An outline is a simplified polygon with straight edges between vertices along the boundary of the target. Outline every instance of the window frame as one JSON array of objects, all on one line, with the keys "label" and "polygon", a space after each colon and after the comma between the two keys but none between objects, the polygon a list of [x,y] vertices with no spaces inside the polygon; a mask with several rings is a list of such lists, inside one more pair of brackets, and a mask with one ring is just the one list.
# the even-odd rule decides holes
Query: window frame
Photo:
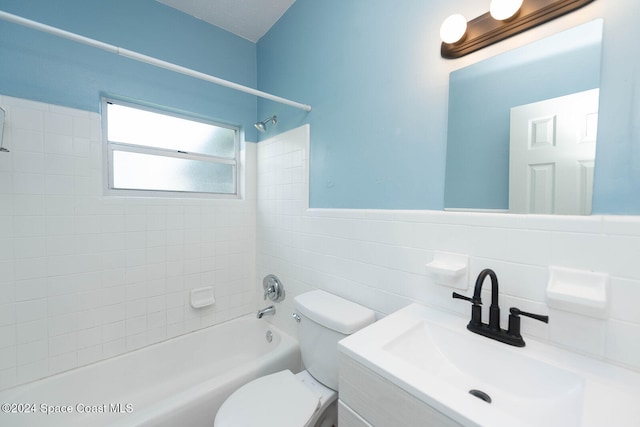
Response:
[{"label": "window frame", "polygon": [[[240,154],[241,136],[241,127],[219,122],[205,118],[138,102],[103,96],[101,104],[101,113],[103,164],[103,182],[104,194],[110,196],[165,198],[202,198],[225,199],[241,199],[241,158]],[[210,155],[135,144],[109,141],[108,136],[108,103],[136,109],[220,127],[234,131],[234,154],[233,158]],[[216,164],[232,165],[234,169],[233,177],[234,193],[224,193],[193,191],[188,191],[114,188],[113,157],[114,151],[120,151],[174,158],[210,162]]]}]

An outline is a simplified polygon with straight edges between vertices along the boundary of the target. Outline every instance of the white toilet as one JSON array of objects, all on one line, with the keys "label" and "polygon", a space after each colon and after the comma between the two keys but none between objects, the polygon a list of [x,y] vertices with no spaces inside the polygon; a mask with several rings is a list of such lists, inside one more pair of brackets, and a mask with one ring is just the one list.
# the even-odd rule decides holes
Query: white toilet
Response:
[{"label": "white toilet", "polygon": [[258,378],[239,388],[222,404],[215,418],[214,427],[328,427],[337,426],[338,355],[337,345],[338,341],[375,321],[375,314],[372,310],[323,291],[317,290],[296,296],[295,301],[296,312],[294,316],[298,322],[298,334],[303,363],[306,370],[294,375],[291,371],[286,370]]}]

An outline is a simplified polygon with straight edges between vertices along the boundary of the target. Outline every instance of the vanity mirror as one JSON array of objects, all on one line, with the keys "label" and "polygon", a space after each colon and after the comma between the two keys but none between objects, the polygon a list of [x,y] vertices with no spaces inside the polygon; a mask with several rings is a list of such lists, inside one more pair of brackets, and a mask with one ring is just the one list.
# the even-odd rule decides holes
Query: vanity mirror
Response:
[{"label": "vanity mirror", "polygon": [[[597,114],[603,21],[599,19],[576,27],[453,72],[450,76],[448,133],[444,207],[448,210],[468,210],[531,213],[590,214]],[[553,103],[573,94],[582,94],[589,91],[592,105],[580,113],[574,107],[563,113],[557,105],[541,112],[536,106]],[[581,151],[575,155],[569,170],[565,171],[566,150],[554,150],[563,152],[563,161],[553,157],[552,151],[562,145],[561,137],[568,137],[571,144],[579,146]],[[520,136],[522,146],[510,148],[512,134]],[[533,111],[524,119],[519,110],[533,107]],[[510,164],[510,158],[522,160],[522,165]],[[571,130],[563,131],[566,120],[571,121]],[[568,200],[570,194],[573,200],[568,207],[560,202]],[[537,156],[544,149],[551,153],[546,157]],[[535,154],[529,158],[521,152]],[[570,182],[563,181],[563,177],[571,177]],[[579,100],[578,105],[585,105],[583,100]]]}]

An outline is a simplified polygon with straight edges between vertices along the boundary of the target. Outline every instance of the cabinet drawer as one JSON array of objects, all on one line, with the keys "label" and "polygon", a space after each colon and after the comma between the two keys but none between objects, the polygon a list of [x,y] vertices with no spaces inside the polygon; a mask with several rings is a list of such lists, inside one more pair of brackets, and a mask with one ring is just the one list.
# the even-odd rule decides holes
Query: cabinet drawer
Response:
[{"label": "cabinet drawer", "polygon": [[372,425],[378,427],[422,427],[426,426],[435,427],[462,427],[461,425],[410,394],[344,354],[340,352],[339,359],[339,395],[342,402]]},{"label": "cabinet drawer", "polygon": [[339,399],[338,406],[338,425],[341,427],[374,427],[367,422],[350,408],[346,405]]}]

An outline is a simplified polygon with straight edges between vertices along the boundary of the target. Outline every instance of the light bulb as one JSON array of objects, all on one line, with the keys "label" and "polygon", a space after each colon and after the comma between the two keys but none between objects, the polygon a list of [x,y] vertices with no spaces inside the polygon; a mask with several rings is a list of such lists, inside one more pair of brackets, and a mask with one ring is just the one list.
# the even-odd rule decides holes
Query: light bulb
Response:
[{"label": "light bulb", "polygon": [[524,0],[492,0],[490,4],[490,13],[493,18],[497,20],[506,20],[514,16],[520,9]]},{"label": "light bulb", "polygon": [[443,42],[450,44],[455,43],[462,39],[466,32],[467,26],[467,20],[463,15],[459,14],[454,14],[445,19],[441,27],[440,32],[440,36]]}]

